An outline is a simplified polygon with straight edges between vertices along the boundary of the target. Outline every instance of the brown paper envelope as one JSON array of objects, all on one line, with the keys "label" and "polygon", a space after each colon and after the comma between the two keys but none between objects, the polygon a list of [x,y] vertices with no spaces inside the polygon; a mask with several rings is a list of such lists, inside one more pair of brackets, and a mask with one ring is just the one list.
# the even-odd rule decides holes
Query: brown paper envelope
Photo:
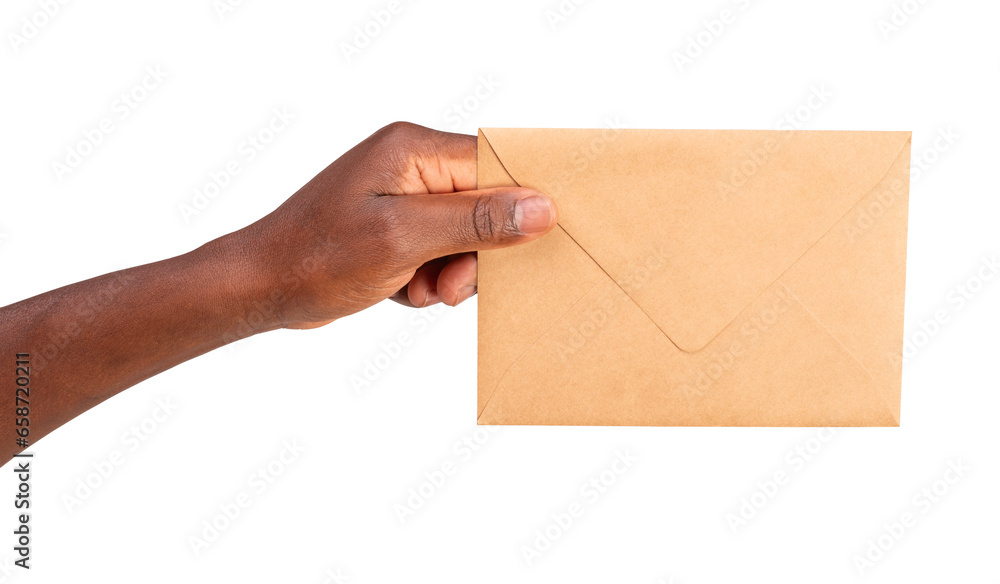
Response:
[{"label": "brown paper envelope", "polygon": [[479,253],[479,364],[478,423],[484,424],[803,426],[899,426],[901,361],[910,143],[910,132],[481,129],[479,135],[479,188],[521,185],[551,194],[559,206],[560,224],[547,236],[523,246]]}]

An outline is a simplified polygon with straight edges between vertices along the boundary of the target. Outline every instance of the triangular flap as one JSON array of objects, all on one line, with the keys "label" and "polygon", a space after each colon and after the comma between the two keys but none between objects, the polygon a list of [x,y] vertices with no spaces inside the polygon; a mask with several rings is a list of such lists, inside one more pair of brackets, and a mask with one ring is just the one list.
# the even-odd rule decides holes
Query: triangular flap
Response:
[{"label": "triangular flap", "polygon": [[558,201],[561,227],[598,263],[678,347],[688,352],[702,349],[878,183],[910,138],[909,132],[521,129],[481,129],[510,176],[519,184],[546,192]]}]

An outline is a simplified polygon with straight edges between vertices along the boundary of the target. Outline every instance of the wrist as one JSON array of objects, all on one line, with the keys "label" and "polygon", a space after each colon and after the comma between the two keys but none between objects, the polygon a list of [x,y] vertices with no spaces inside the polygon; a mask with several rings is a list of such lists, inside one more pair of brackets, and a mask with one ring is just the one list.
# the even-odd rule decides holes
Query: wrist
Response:
[{"label": "wrist", "polygon": [[261,245],[255,244],[249,227],[209,242],[192,252],[211,272],[218,288],[218,299],[231,318],[224,335],[224,342],[228,343],[264,332],[282,328],[282,299],[278,293],[270,266],[261,253]]}]

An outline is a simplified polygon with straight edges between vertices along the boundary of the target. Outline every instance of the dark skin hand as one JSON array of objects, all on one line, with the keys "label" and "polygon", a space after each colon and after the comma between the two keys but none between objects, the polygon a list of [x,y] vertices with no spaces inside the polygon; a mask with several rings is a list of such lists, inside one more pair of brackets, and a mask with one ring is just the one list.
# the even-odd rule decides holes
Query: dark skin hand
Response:
[{"label": "dark skin hand", "polygon": [[[551,198],[527,188],[476,189],[476,137],[440,132],[406,123],[396,123],[383,128],[332,163],[272,213],[253,224],[181,256],[87,280],[0,308],[0,379],[15,380],[15,353],[30,353],[30,444],[74,417],[119,392],[180,363],[247,336],[281,328],[309,329],[321,326],[390,298],[405,305],[420,307],[440,302],[454,306],[476,293],[476,250],[498,248],[530,241],[551,230],[558,220]],[[1,454],[3,464],[23,448],[14,448],[16,417],[13,406],[3,408],[0,436],[12,446]]]}]

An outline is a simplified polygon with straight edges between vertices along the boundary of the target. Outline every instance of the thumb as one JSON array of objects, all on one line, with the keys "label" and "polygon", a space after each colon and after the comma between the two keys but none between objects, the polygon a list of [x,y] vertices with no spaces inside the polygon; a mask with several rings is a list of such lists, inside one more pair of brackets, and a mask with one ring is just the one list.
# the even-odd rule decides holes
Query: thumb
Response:
[{"label": "thumb", "polygon": [[505,247],[530,241],[550,231],[556,224],[558,217],[552,198],[532,189],[506,187],[448,194],[408,195],[395,196],[398,216],[414,229],[410,232],[417,235],[411,247],[422,262],[452,254]]}]

